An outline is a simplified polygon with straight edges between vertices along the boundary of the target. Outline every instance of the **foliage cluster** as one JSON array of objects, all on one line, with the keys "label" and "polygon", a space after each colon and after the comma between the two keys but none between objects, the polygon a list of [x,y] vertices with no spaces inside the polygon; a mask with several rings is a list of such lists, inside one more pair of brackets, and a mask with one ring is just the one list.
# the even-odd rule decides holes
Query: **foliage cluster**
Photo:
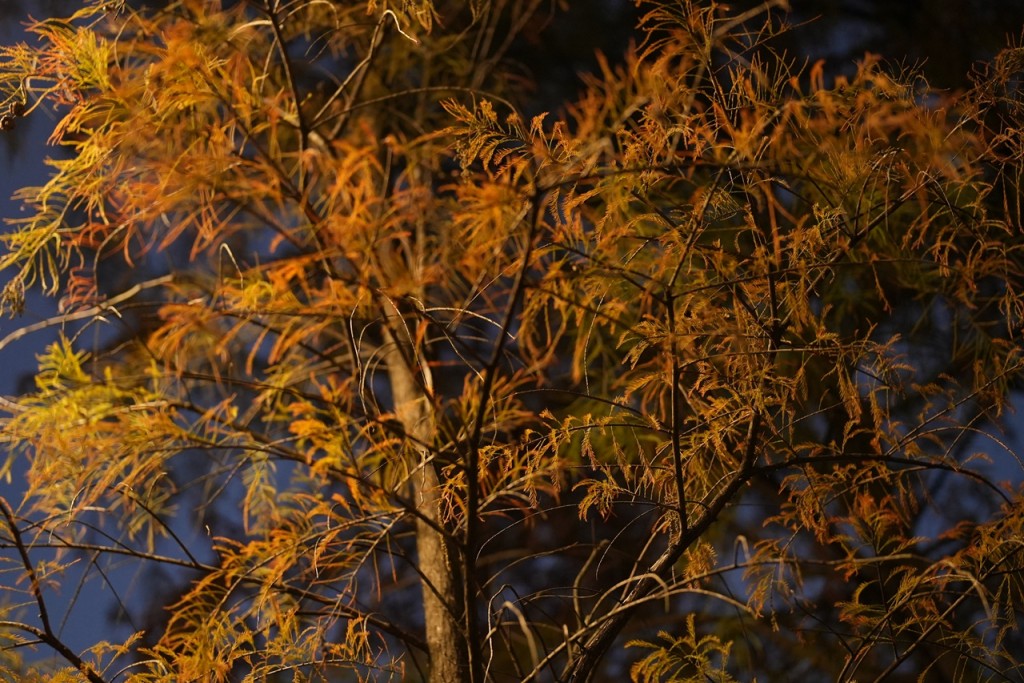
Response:
[{"label": "foliage cluster", "polygon": [[[827,78],[822,63],[802,66],[769,49],[785,12],[781,0],[738,15],[712,3],[643,0],[635,45],[601,64],[563,111],[529,117],[531,78],[505,56],[544,34],[548,0],[175,0],[147,5],[89,0],[71,16],[33,25],[39,43],[0,50],[0,102],[9,128],[47,108],[59,112],[50,140],[65,150],[47,183],[18,195],[29,210],[3,237],[4,308],[17,315],[30,288],[62,297],[60,315],[9,333],[0,346],[44,329],[61,333],[40,357],[33,390],[6,404],[7,471],[27,471],[24,498],[0,501],[3,575],[2,662],[6,676],[110,682],[277,680],[581,681],[630,675],[635,680],[1021,680],[1024,510],[1019,454],[978,450],[975,434],[993,434],[1021,377],[1024,245],[1020,221],[1024,48],[1004,50],[959,97],[941,97],[868,55],[850,78]],[[111,590],[133,635],[75,651],[66,644],[54,606],[70,578]],[[62,663],[48,672],[20,657],[27,647],[51,650]]]}]

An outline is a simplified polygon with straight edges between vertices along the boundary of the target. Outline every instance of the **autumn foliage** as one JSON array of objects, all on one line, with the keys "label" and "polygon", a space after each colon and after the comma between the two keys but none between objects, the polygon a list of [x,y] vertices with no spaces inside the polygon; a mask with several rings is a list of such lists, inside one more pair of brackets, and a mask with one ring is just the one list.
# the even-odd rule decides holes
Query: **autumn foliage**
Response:
[{"label": "autumn foliage", "polygon": [[[55,113],[51,180],[18,195],[28,210],[2,235],[3,306],[16,320],[33,288],[61,298],[60,315],[19,328],[0,342],[59,331],[39,361],[33,390],[4,404],[8,472],[26,472],[21,499],[0,500],[3,669],[15,681],[536,681],[1019,680],[1024,673],[1024,507],[1020,454],[993,445],[1021,375],[1024,260],[1020,200],[1024,51],[1012,46],[974,75],[975,87],[956,96],[932,94],[920,78],[869,55],[845,78],[772,50],[786,12],[781,0],[744,13],[708,3],[644,0],[632,48],[606,58],[555,110],[537,115],[531,76],[506,56],[524,40],[558,40],[543,28],[559,3],[536,0],[182,0],[136,3],[90,0],[69,17],[35,23],[37,42],[0,51],[0,106],[12,135],[22,118]],[[96,639],[85,652],[67,646],[60,622],[82,591],[110,591],[132,636]]]}]

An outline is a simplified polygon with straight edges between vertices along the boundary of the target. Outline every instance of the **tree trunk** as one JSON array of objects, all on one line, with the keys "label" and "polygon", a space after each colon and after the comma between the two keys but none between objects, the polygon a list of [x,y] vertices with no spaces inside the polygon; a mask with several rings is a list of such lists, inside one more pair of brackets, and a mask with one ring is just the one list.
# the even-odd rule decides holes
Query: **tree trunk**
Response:
[{"label": "tree trunk", "polygon": [[434,406],[424,390],[411,344],[400,342],[395,339],[405,337],[403,321],[389,302],[385,302],[390,314],[385,329],[383,354],[388,371],[396,416],[405,431],[413,501],[420,516],[416,521],[418,565],[421,575],[426,633],[425,637],[430,653],[430,683],[463,683],[469,681],[465,641],[461,626],[459,593],[461,585],[457,578],[447,537],[439,530],[443,528],[440,511],[439,481],[433,464],[429,460],[435,435]]}]

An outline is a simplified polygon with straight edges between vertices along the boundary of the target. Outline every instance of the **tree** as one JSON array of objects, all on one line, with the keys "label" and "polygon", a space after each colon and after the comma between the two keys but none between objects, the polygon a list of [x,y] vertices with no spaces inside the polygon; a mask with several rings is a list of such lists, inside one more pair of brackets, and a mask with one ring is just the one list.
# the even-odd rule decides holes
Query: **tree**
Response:
[{"label": "tree", "polygon": [[[724,7],[647,0],[632,48],[600,65],[562,112],[529,117],[531,77],[505,56],[540,40],[557,3],[516,1],[176,0],[164,3],[84,2],[71,18],[36,23],[39,45],[5,48],[0,75],[6,129],[50,106],[59,113],[51,140],[68,151],[45,186],[21,193],[29,212],[4,236],[5,308],[17,315],[31,287],[63,298],[60,316],[13,331],[0,344],[46,328],[62,333],[40,358],[34,389],[6,404],[10,460],[28,467],[24,498],[0,504],[10,601],[2,620],[8,675],[44,676],[17,655],[27,646],[47,648],[63,660],[65,681],[365,680],[639,680],[1019,680],[1024,571],[1020,462],[1012,452],[981,452],[972,435],[993,433],[1021,376],[1021,47],[1003,51],[960,97],[938,98],[912,73],[892,73],[869,55],[852,77],[827,79],[822,63],[805,68],[768,48],[784,14],[779,1],[733,15]],[[110,584],[135,635],[77,652],[67,645],[52,605],[78,562],[86,586]],[[157,582],[132,596],[117,578],[128,564]]]}]

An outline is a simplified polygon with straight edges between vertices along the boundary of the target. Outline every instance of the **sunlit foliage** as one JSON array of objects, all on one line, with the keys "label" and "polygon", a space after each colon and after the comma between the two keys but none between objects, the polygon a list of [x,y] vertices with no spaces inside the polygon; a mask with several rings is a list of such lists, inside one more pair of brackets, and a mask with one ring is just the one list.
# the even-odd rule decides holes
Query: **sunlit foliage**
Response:
[{"label": "sunlit foliage", "polygon": [[[39,358],[33,390],[5,404],[9,471],[27,471],[23,499],[2,501],[3,669],[9,676],[98,681],[429,680],[439,682],[634,680],[1020,680],[1024,565],[1020,454],[978,445],[974,434],[995,435],[1022,371],[1021,49],[1012,47],[975,75],[976,87],[956,97],[938,97],[919,78],[868,55],[848,77],[830,78],[822,63],[802,65],[770,49],[786,13],[781,0],[739,15],[712,3],[643,1],[634,45],[608,58],[558,110],[536,115],[528,77],[505,55],[519,41],[559,39],[543,29],[558,4],[544,0],[302,0],[93,2],[66,18],[35,23],[37,42],[0,51],[0,106],[12,135],[22,118],[56,111],[50,181],[19,193],[27,210],[2,238],[3,306],[14,317],[33,288],[60,298],[60,315],[10,333],[0,344],[53,329],[60,335]],[[77,590],[111,589],[135,635],[75,652],[65,644],[58,608]],[[28,671],[30,648],[57,655],[56,669]]]}]

